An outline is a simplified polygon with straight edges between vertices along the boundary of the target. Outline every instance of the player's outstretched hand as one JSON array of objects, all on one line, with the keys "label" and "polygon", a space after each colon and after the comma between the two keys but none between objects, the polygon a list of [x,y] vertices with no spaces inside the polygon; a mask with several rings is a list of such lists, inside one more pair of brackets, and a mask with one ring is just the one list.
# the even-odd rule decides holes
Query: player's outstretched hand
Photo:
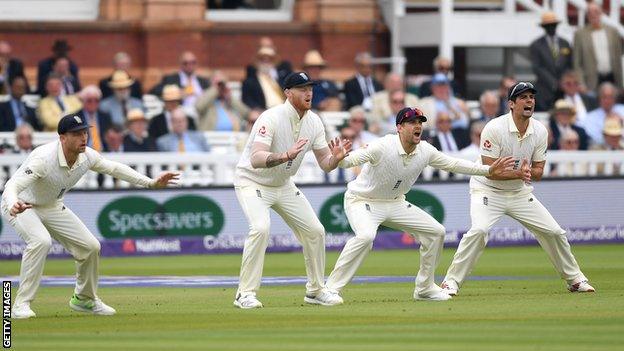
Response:
[{"label": "player's outstretched hand", "polygon": [[330,149],[332,155],[336,160],[340,161],[346,157],[352,148],[352,143],[349,139],[344,139],[341,141],[339,137],[334,138],[336,139],[332,139],[328,145]]},{"label": "player's outstretched hand", "polygon": [[523,159],[522,162],[520,169],[523,181],[527,184],[531,184],[531,167],[527,159]]},{"label": "player's outstretched hand", "polygon": [[32,208],[32,205],[18,200],[13,206],[10,210],[10,215],[14,217],[28,209]]},{"label": "player's outstretched hand", "polygon": [[515,162],[512,156],[509,156],[496,159],[490,166],[489,172],[489,176],[502,176],[510,170],[512,169]]},{"label": "player's outstretched hand", "polygon": [[169,185],[177,185],[180,178],[180,173],[178,172],[165,172],[159,176],[153,186],[153,188],[164,188],[168,186]]},{"label": "player's outstretched hand", "polygon": [[287,155],[288,160],[294,160],[297,156],[297,155],[303,151],[305,145],[307,144],[308,140],[307,138],[301,138],[287,151]]}]

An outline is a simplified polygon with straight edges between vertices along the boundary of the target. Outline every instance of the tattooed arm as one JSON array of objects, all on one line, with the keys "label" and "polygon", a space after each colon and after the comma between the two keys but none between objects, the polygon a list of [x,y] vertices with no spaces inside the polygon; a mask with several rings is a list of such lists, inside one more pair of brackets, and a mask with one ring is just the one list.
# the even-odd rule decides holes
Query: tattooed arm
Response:
[{"label": "tattooed arm", "polygon": [[271,168],[286,162],[290,160],[294,160],[301,152],[308,141],[307,139],[299,139],[290,149],[285,152],[277,153],[270,153],[270,146],[263,143],[257,142],[253,144],[250,157],[252,167],[257,168]]}]

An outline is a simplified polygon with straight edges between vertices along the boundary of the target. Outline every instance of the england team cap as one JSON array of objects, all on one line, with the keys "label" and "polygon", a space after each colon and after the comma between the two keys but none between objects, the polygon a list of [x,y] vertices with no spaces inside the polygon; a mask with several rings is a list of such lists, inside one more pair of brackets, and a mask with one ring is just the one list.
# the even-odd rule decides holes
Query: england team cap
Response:
[{"label": "england team cap", "polygon": [[427,122],[427,118],[424,114],[420,109],[416,108],[405,107],[398,112],[396,116],[396,125],[397,125],[414,120],[418,118],[423,122]]},{"label": "england team cap", "polygon": [[532,83],[528,82],[518,82],[518,83],[511,87],[508,94],[508,100],[512,100],[516,97],[527,91],[531,91],[534,95],[538,92],[537,91]]},{"label": "england team cap", "polygon": [[292,72],[285,78],[284,83],[284,89],[290,89],[295,87],[299,87],[318,84],[317,82],[312,80],[306,72],[300,71],[302,72]]},{"label": "england team cap", "polygon": [[64,134],[68,132],[72,132],[90,128],[89,126],[83,119],[83,118],[75,114],[70,114],[62,117],[58,124],[57,131],[59,135]]}]

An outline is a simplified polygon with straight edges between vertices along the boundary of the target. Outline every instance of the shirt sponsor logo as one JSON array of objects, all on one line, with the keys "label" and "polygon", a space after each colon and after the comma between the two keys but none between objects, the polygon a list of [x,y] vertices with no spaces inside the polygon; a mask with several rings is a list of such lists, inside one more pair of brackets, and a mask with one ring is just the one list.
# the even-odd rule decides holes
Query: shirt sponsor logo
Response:
[{"label": "shirt sponsor logo", "polygon": [[33,174],[33,172],[30,168],[26,168],[24,172],[25,172],[25,174],[29,175]]},{"label": "shirt sponsor logo", "polygon": [[483,148],[487,150],[487,151],[491,151],[492,143],[488,140],[486,139],[484,143],[483,144]]},{"label": "shirt sponsor logo", "polygon": [[266,128],[267,127],[263,126],[260,128],[258,133],[263,136],[267,135],[266,134]]}]

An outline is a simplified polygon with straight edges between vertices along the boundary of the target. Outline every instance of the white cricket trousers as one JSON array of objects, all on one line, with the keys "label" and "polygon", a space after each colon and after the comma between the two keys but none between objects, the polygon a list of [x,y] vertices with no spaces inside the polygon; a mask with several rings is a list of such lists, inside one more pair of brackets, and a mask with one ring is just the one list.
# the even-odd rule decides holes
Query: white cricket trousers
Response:
[{"label": "white cricket trousers", "polygon": [[53,238],[69,251],[75,260],[77,273],[76,279],[75,294],[85,298],[95,299],[97,295],[99,254],[100,250],[100,243],[89,230],[72,211],[61,203],[57,202],[51,205],[43,206],[36,206],[21,213],[12,218],[8,213],[4,213],[9,222],[20,236],[27,244],[22,256],[19,287],[15,301],[16,305],[33,301],[41,280],[47,255],[52,244],[50,239]]},{"label": "white cricket trousers", "polygon": [[416,293],[424,293],[437,290],[435,285],[434,276],[444,244],[445,228],[427,213],[416,206],[402,199],[394,201],[375,201],[356,197],[348,192],[344,196],[345,213],[354,232],[355,236],[348,240],[336,263],[335,267],[328,279],[326,284],[327,288],[339,291],[350,282],[364,259],[372,248],[378,227],[382,225],[408,233],[416,238],[420,243],[420,268],[415,279]]},{"label": "white cricket trousers", "polygon": [[586,279],[574,257],[564,231],[548,211],[533,194],[519,195],[504,195],[482,191],[473,191],[471,198],[471,215],[472,225],[470,230],[463,236],[445,277],[445,281],[454,281],[460,286],[471,272],[487,243],[490,228],[505,214],[516,220],[532,232],[547,254],[559,275],[571,285]]},{"label": "white cricket trousers", "polygon": [[302,245],[307,277],[306,294],[315,295],[324,287],[325,249],[325,231],[309,202],[300,190],[293,184],[289,184],[279,187],[269,187],[256,184],[235,187],[237,198],[249,223],[249,232],[244,244],[239,285],[237,294],[256,293],[260,287],[265,253],[268,244],[270,232],[270,213],[269,209],[273,209],[293,231],[295,235]]}]

